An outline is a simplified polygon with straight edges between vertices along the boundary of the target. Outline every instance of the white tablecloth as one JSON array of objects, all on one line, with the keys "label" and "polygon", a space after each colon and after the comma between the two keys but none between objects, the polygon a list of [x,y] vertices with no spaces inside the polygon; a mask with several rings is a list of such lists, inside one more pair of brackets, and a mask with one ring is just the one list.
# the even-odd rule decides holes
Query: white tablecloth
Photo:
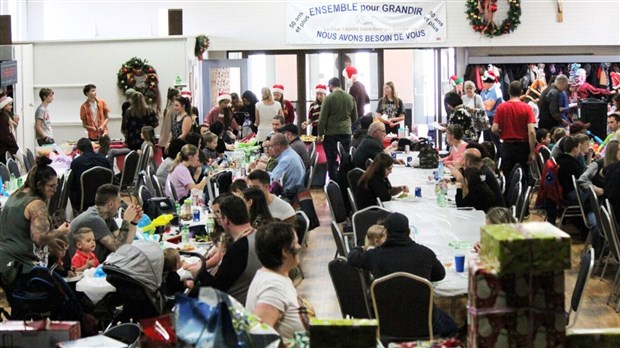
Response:
[{"label": "white tablecloth", "polygon": [[[434,190],[434,182],[429,182],[428,176],[432,175],[433,169],[423,169],[395,166],[393,172],[389,178],[393,186],[408,185],[413,194],[416,186],[422,188],[422,198],[415,201],[401,201],[395,200],[383,203],[388,210],[399,212],[408,217],[411,227],[412,237],[415,241],[428,247],[435,252],[438,258],[446,266],[446,278],[435,284],[435,295],[440,296],[453,296],[467,293],[468,284],[467,271],[463,273],[456,273],[454,265],[454,256],[458,254],[465,254],[467,258],[471,251],[471,246],[480,239],[480,227],[485,224],[485,215],[483,211],[467,210],[459,210],[449,202],[447,208],[442,208],[437,205]],[[453,184],[448,191],[448,198],[454,201],[455,188]],[[466,249],[458,249],[459,244],[466,244]]]}]

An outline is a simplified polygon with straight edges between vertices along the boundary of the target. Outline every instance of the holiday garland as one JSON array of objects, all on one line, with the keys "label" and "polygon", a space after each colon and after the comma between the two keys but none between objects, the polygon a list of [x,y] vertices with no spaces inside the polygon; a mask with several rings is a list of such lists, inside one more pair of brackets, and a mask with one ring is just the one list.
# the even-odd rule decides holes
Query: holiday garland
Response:
[{"label": "holiday garland", "polygon": [[203,53],[209,48],[209,38],[205,35],[200,35],[196,37],[195,50],[195,56],[200,60],[202,60]]},{"label": "holiday garland", "polygon": [[158,76],[154,68],[150,65],[149,65],[147,60],[134,57],[122,65],[117,74],[117,85],[123,94],[127,89],[131,88],[143,94],[146,100],[149,104],[158,102],[159,93],[158,86]]},{"label": "holiday garland", "polygon": [[467,18],[470,22],[470,24],[475,31],[483,33],[488,37],[494,37],[509,33],[515,30],[520,23],[521,9],[520,4],[520,0],[508,0],[509,8],[507,17],[500,25],[496,24],[493,19],[494,14],[497,10],[497,0],[466,0],[467,8]]}]

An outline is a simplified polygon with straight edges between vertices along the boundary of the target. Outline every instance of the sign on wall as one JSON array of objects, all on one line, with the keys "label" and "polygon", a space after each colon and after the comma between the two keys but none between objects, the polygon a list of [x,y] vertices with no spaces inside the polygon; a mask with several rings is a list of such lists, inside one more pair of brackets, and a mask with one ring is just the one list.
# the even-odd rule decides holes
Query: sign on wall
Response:
[{"label": "sign on wall", "polygon": [[17,61],[2,61],[0,64],[0,87],[6,87],[10,85],[13,85],[17,83]]},{"label": "sign on wall", "polygon": [[385,2],[365,2],[339,1],[328,3],[310,3],[288,2],[286,16],[286,38],[287,44],[376,44],[425,43],[444,42],[446,38],[446,1]]}]

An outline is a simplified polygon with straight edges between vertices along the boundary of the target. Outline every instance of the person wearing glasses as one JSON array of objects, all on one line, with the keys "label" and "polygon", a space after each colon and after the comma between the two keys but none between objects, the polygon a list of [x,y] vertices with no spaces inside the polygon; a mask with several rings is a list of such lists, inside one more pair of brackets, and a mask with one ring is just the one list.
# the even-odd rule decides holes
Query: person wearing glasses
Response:
[{"label": "person wearing glasses", "polygon": [[298,294],[288,274],[300,264],[300,254],[301,248],[295,232],[291,224],[280,222],[276,222],[262,226],[257,232],[255,245],[256,253],[263,266],[256,273],[249,288],[246,304],[246,308],[255,314],[265,323],[271,326],[285,339],[292,339],[295,332],[308,330],[309,326],[308,308]]},{"label": "person wearing glasses", "polygon": [[[395,149],[391,146],[384,149],[384,140],[386,136],[386,131],[385,124],[380,122],[373,122],[368,129],[368,136],[364,138],[355,152],[353,159],[353,163],[356,168],[366,169],[366,163],[368,159],[374,159],[378,153],[390,153]],[[395,163],[400,164],[404,164],[403,160],[396,160]]]}]

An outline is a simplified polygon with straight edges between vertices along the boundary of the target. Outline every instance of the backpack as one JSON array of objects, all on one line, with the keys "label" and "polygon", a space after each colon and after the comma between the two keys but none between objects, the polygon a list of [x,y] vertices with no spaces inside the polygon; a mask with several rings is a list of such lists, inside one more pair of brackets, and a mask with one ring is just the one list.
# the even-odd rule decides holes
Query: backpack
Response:
[{"label": "backpack", "polygon": [[[417,151],[420,151],[418,156],[419,160],[419,167],[425,169],[432,169],[438,167],[439,159],[438,154],[435,150],[430,143],[426,143],[423,147],[422,144]],[[423,142],[419,142],[418,144]]]},{"label": "backpack", "polygon": [[554,160],[548,159],[545,163],[544,167],[542,171],[543,175],[541,179],[535,206],[539,206],[546,200],[553,202],[558,206],[562,204],[563,196],[563,190],[559,182],[558,177],[559,166],[557,164]]}]

